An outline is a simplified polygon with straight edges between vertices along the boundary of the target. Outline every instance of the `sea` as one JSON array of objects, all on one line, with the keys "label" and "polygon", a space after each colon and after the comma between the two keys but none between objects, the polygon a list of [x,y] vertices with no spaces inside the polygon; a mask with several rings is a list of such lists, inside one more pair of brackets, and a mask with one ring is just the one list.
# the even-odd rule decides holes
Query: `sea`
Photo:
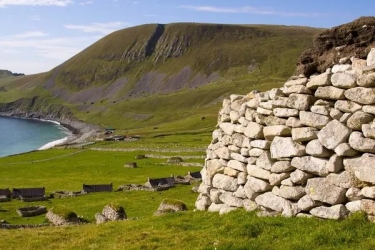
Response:
[{"label": "sea", "polygon": [[67,138],[70,133],[68,130],[56,122],[39,120],[8,117],[0,116],[0,157],[3,157],[11,155],[18,154],[35,150],[41,150],[50,148],[67,140]]}]

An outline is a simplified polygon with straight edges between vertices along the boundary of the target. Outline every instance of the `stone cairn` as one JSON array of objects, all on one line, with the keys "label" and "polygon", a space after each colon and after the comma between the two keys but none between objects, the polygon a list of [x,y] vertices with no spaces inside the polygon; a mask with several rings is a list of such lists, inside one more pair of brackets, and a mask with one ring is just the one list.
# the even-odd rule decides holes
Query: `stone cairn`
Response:
[{"label": "stone cairn", "polygon": [[355,58],[341,58],[339,63],[321,74],[312,75],[309,79],[302,75],[290,78],[282,88],[275,88],[266,92],[253,91],[246,96],[233,95],[223,101],[223,107],[219,113],[217,129],[213,133],[213,139],[207,150],[205,165],[202,171],[202,183],[199,188],[199,196],[196,202],[196,209],[224,213],[243,207],[248,211],[258,209],[260,215],[307,216],[334,219],[340,219],[358,211],[364,211],[370,220],[375,221],[375,47],[368,55],[367,60]]}]

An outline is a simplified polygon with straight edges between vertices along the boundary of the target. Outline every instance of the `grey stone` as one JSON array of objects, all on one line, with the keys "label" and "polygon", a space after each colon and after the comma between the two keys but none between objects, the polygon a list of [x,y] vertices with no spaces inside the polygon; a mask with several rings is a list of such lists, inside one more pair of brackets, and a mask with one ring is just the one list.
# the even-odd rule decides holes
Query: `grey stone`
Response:
[{"label": "grey stone", "polygon": [[331,109],[329,114],[331,118],[336,120],[340,120],[343,115],[343,113],[337,109],[333,108]]},{"label": "grey stone", "polygon": [[262,155],[265,151],[265,150],[257,148],[253,148],[249,151],[249,155],[252,157],[258,157]]},{"label": "grey stone", "polygon": [[274,210],[272,211],[282,212],[289,206],[291,205],[290,201],[289,201],[270,192],[263,194],[258,196],[255,200],[255,202],[259,205],[257,206],[262,206],[269,209]]},{"label": "grey stone", "polygon": [[230,114],[229,116],[232,123],[238,123],[238,121],[240,117],[239,112],[232,110],[231,112],[230,110]]},{"label": "grey stone", "polygon": [[361,202],[361,210],[368,214],[368,215],[372,215],[373,217],[375,214],[375,201],[367,199],[363,199]]},{"label": "grey stone", "polygon": [[256,164],[257,166],[267,170],[271,170],[272,166],[272,165],[274,162],[274,160],[272,160],[271,156],[269,151],[266,151],[257,159]]},{"label": "grey stone", "polygon": [[264,127],[263,129],[263,133],[266,140],[272,141],[275,136],[279,136],[286,137],[291,135],[291,129],[288,127],[284,125],[275,125],[273,126]]},{"label": "grey stone", "polygon": [[367,66],[371,66],[375,64],[375,49],[373,48],[372,47],[367,57],[366,64],[367,62]]},{"label": "grey stone", "polygon": [[311,90],[309,90],[306,86],[302,85],[295,85],[288,87],[284,87],[283,90],[283,94],[287,95],[296,94],[312,94]]},{"label": "grey stone", "polygon": [[332,151],[329,150],[322,145],[318,139],[317,139],[310,141],[306,146],[306,153],[311,156],[318,157],[322,157],[324,158],[329,157],[332,155]]},{"label": "grey stone", "polygon": [[249,122],[249,123],[244,132],[245,135],[250,138],[255,139],[262,139],[264,138],[263,131],[263,126],[257,123],[253,122]]},{"label": "grey stone", "polygon": [[[290,181],[295,184],[300,184],[302,185],[306,183],[308,179],[309,179],[314,176],[314,175],[304,172],[301,170],[298,169],[296,170],[290,174]],[[282,184],[285,185],[286,185],[283,180]]]},{"label": "grey stone", "polygon": [[220,204],[221,202],[221,200],[219,198],[222,193],[223,192],[217,189],[211,189],[209,193],[210,200],[214,203]]},{"label": "grey stone", "polygon": [[281,181],[281,185],[288,186],[295,186],[295,185],[291,180],[291,178],[286,178],[288,179],[285,179]]},{"label": "grey stone", "polygon": [[240,172],[237,177],[238,183],[240,185],[244,185],[247,181],[247,173],[243,172]]},{"label": "grey stone", "polygon": [[352,115],[351,113],[344,113],[342,117],[341,117],[339,121],[344,124],[346,124],[348,120]]},{"label": "grey stone", "polygon": [[346,193],[346,197],[347,197],[349,201],[353,201],[362,200],[364,197],[361,192],[361,189],[354,187],[352,187],[348,189]]},{"label": "grey stone", "polygon": [[219,212],[220,215],[226,214],[236,210],[239,208],[235,207],[232,207],[228,205],[224,204],[221,208]]},{"label": "grey stone", "polygon": [[349,143],[341,143],[334,149],[335,153],[339,156],[346,156],[351,157],[356,156],[359,152],[350,147]]},{"label": "grey stone", "polygon": [[361,203],[363,203],[359,200],[355,201],[354,201],[346,203],[345,206],[350,213],[353,213],[361,211]]},{"label": "grey stone", "polygon": [[279,107],[283,108],[287,107],[288,97],[276,97],[275,100],[272,101],[273,108],[274,107]]},{"label": "grey stone", "polygon": [[310,210],[310,213],[315,216],[321,218],[328,219],[332,219],[336,220],[345,218],[348,215],[348,211],[344,205],[341,204],[330,207],[327,207],[323,206],[317,207]]},{"label": "grey stone", "polygon": [[303,126],[303,125],[299,118],[293,117],[289,117],[286,122],[286,125],[289,127],[294,128],[298,128]]},{"label": "grey stone", "polygon": [[298,201],[297,205],[300,210],[305,211],[310,211],[312,208],[317,207],[322,205],[323,203],[318,201],[314,201],[309,195],[305,195]]},{"label": "grey stone", "polygon": [[375,128],[370,124],[363,124],[362,126],[362,130],[365,137],[368,138],[375,139]]},{"label": "grey stone", "polygon": [[218,149],[217,149],[214,151],[217,156],[223,159],[230,159],[230,154],[231,154],[230,150],[226,147],[222,147]]},{"label": "grey stone", "polygon": [[246,156],[245,158],[243,155],[236,153],[231,153],[231,159],[244,163],[248,163],[247,162]]},{"label": "grey stone", "polygon": [[274,159],[287,157],[301,156],[305,155],[305,148],[304,146],[293,141],[291,137],[275,137],[271,144],[270,153],[271,151],[271,157]]},{"label": "grey stone", "polygon": [[346,92],[342,89],[331,86],[327,86],[325,87],[318,87],[318,88],[315,92],[315,97],[323,99],[337,100],[341,100],[345,99],[344,92]]},{"label": "grey stone", "polygon": [[260,194],[256,192],[252,189],[251,185],[252,187],[252,185],[249,180],[248,180],[245,185],[244,188],[245,193],[248,199],[253,200]]},{"label": "grey stone", "polygon": [[318,114],[329,116],[330,114],[330,112],[331,108],[326,106],[311,106],[310,109],[311,112]]},{"label": "grey stone", "polygon": [[234,131],[235,126],[234,124],[225,122],[226,123],[220,123],[219,127],[223,130],[224,133],[228,135],[232,135]]},{"label": "grey stone", "polygon": [[208,207],[208,212],[220,212],[220,211],[225,205],[225,207],[228,205],[223,204],[219,204],[213,203]]},{"label": "grey stone", "polygon": [[287,186],[281,186],[280,188],[276,186],[272,189],[272,193],[283,198],[290,200],[298,200],[306,194],[305,190],[303,187],[297,186],[293,187]]},{"label": "grey stone", "polygon": [[227,191],[231,191],[233,192],[237,190],[238,186],[238,183],[236,178],[230,177],[226,175],[221,174],[217,174],[213,177],[212,186],[215,188],[222,189]]},{"label": "grey stone", "polygon": [[235,179],[238,175],[239,173],[240,172],[232,168],[226,167],[224,169],[224,174],[231,177],[235,177]]},{"label": "grey stone", "polygon": [[[272,189],[272,187],[268,182],[252,177],[248,177],[248,182],[250,187],[254,192],[259,193],[265,192]],[[246,188],[245,191],[246,193]]]},{"label": "grey stone", "polygon": [[225,165],[224,165],[219,161],[221,160],[213,159],[215,160],[210,160],[206,161],[205,168],[208,176],[211,177],[215,175],[217,173],[223,172],[224,170]]},{"label": "grey stone", "polygon": [[319,201],[333,205],[334,205],[346,202],[346,198],[345,194],[347,190],[343,188],[341,188],[331,184],[326,178],[312,178],[307,181],[306,189],[306,193],[314,200]]},{"label": "grey stone", "polygon": [[339,144],[347,142],[351,131],[350,129],[338,121],[336,120],[332,120],[325,126],[319,131],[317,135],[319,140],[322,145],[329,149],[333,149],[336,148]]},{"label": "grey stone", "polygon": [[354,149],[361,152],[370,153],[375,153],[375,140],[373,139],[365,138],[361,132],[354,132],[350,135],[349,140],[349,145]]},{"label": "grey stone", "polygon": [[290,177],[290,173],[279,173],[281,174],[272,173],[269,178],[270,185],[274,186],[279,185],[280,185],[282,181]]},{"label": "grey stone", "polygon": [[361,193],[363,196],[368,198],[375,199],[375,187],[364,187],[363,189],[362,187]]},{"label": "grey stone", "polygon": [[221,194],[219,198],[223,203],[232,207],[243,207],[243,203],[242,199],[239,198],[235,196],[231,193],[227,192],[225,192]]},{"label": "grey stone", "polygon": [[374,116],[370,114],[361,111],[357,111],[348,119],[347,124],[348,127],[354,130],[361,131],[362,125],[362,124],[371,123],[374,118]]},{"label": "grey stone", "polygon": [[243,199],[247,199],[246,192],[245,194],[244,187],[240,185],[238,188],[233,194],[235,197]]},{"label": "grey stone", "polygon": [[[313,96],[309,95],[307,95],[300,93],[302,94],[291,94],[288,99],[287,103],[287,107],[294,109],[301,110],[308,110],[310,105],[314,102],[314,100]],[[304,88],[306,88],[305,86]],[[309,94],[311,94],[310,92]]]},{"label": "grey stone", "polygon": [[328,182],[336,186],[347,189],[353,186],[353,181],[352,177],[348,171],[344,171],[339,174],[333,173],[329,174],[327,177]]},{"label": "grey stone", "polygon": [[277,117],[293,117],[298,116],[299,112],[299,110],[298,109],[282,108],[275,108],[273,111],[274,115]]},{"label": "grey stone", "polygon": [[334,107],[335,101],[329,100],[318,99],[314,104],[314,106],[323,106],[330,107]]},{"label": "grey stone", "polygon": [[247,148],[241,148],[240,154],[245,157],[249,157],[250,156],[249,153],[249,149]]},{"label": "grey stone", "polygon": [[332,73],[344,72],[348,70],[351,70],[352,69],[352,65],[350,64],[342,64],[338,65],[334,65],[332,69]]},{"label": "grey stone", "polygon": [[246,171],[246,165],[243,163],[239,161],[235,160],[230,160],[227,165],[228,167],[239,171],[244,172]]},{"label": "grey stone", "polygon": [[264,120],[264,121],[267,126],[278,125],[285,125],[286,123],[286,119],[281,118],[274,116],[267,116]]},{"label": "grey stone", "polygon": [[306,86],[310,89],[316,89],[319,87],[323,86],[327,86],[331,84],[331,79],[330,81],[331,75],[330,73],[324,73],[319,75],[318,75],[310,79]]},{"label": "grey stone", "polygon": [[348,89],[356,87],[356,78],[355,76],[351,74],[341,73],[336,73],[332,75],[331,80],[333,86],[345,89]]},{"label": "grey stone", "polygon": [[362,107],[362,110],[367,113],[374,115],[375,115],[375,106],[371,105],[366,105]]},{"label": "grey stone", "polygon": [[258,209],[258,207],[256,203],[255,202],[248,199],[244,199],[246,200],[243,200],[243,205],[245,210],[249,212],[253,211],[257,209]]},{"label": "grey stone", "polygon": [[269,91],[269,96],[271,100],[273,100],[278,97],[283,96],[284,96],[281,89],[279,88],[274,88]]},{"label": "grey stone", "polygon": [[266,149],[270,149],[271,142],[270,142],[266,140],[254,140],[250,142],[250,146],[255,148]]},{"label": "grey stone", "polygon": [[308,81],[309,80],[305,77],[301,78],[299,78],[292,80],[287,81],[284,85],[286,87],[294,86],[295,85],[306,85],[306,84]]},{"label": "grey stone", "polygon": [[338,155],[335,154],[331,156],[326,166],[327,170],[331,173],[337,173],[343,170],[344,168],[343,162],[343,158],[338,156]]},{"label": "grey stone", "polygon": [[302,123],[303,124],[307,126],[316,128],[321,129],[331,121],[331,118],[327,116],[316,114],[311,112],[301,111],[299,117]]},{"label": "grey stone", "polygon": [[357,82],[358,86],[365,87],[375,87],[375,73],[370,73],[368,74],[364,74],[359,76],[357,80]]},{"label": "grey stone", "polygon": [[290,161],[277,161],[272,165],[271,170],[271,172],[274,173],[283,173],[291,171],[295,169],[296,168],[292,167]]},{"label": "grey stone", "polygon": [[353,113],[362,109],[362,106],[355,102],[347,100],[337,100],[335,104],[335,108],[345,113]]},{"label": "grey stone", "polygon": [[247,170],[248,171],[248,175],[254,177],[265,180],[269,180],[271,174],[270,171],[264,169],[254,165],[248,165]]},{"label": "grey stone", "polygon": [[373,88],[356,87],[356,88],[349,89],[345,91],[345,97],[350,100],[358,103],[367,105],[375,103],[375,89]]},{"label": "grey stone", "polygon": [[291,165],[296,168],[305,172],[321,176],[327,176],[329,173],[327,168],[326,167],[328,160],[311,156],[306,156],[302,157],[294,157],[292,161],[291,160]]},{"label": "grey stone", "polygon": [[272,110],[266,109],[259,107],[258,107],[256,111],[258,113],[264,115],[269,116],[273,114]]}]

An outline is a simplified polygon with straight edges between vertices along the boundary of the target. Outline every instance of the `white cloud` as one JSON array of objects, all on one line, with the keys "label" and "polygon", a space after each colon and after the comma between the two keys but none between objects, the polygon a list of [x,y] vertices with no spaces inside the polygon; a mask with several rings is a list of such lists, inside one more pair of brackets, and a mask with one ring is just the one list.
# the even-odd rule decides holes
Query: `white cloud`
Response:
[{"label": "white cloud", "polygon": [[92,1],[84,1],[86,2],[81,2],[80,5],[84,6],[85,5],[89,5],[95,3]]},{"label": "white cloud", "polygon": [[28,38],[43,37],[47,36],[47,34],[43,32],[39,31],[31,31],[27,32],[19,34],[14,35],[11,37],[18,38]]},{"label": "white cloud", "polygon": [[250,6],[236,7],[227,7],[205,6],[201,6],[183,5],[185,6],[180,6],[180,8],[188,9],[196,11],[204,12],[223,13],[233,14],[242,13],[254,14],[265,15],[269,15],[290,16],[311,17],[316,16],[320,16],[323,14],[319,13],[314,13],[292,12],[280,11],[276,10],[267,8],[258,8]]},{"label": "white cloud", "polygon": [[89,25],[74,25],[70,24],[68,25],[64,25],[66,28],[71,29],[78,30],[82,31],[86,33],[97,33],[108,34],[125,27],[129,26],[131,24],[120,22],[110,22],[106,23],[93,23]]},{"label": "white cloud", "polygon": [[59,6],[61,7],[66,6],[72,3],[74,3],[74,1],[70,0],[0,0],[0,7],[11,6],[11,5],[18,6],[26,5],[31,6]]}]

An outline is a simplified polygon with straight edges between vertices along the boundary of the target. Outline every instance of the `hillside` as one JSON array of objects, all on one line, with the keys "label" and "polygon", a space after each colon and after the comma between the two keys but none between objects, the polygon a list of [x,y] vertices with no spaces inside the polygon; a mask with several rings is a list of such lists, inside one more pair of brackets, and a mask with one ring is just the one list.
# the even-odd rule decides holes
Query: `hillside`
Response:
[{"label": "hillside", "polygon": [[[34,97],[41,98],[47,102],[67,107],[77,118],[87,122],[104,126],[112,126],[123,129],[132,129],[136,128],[149,131],[156,127],[164,131],[197,129],[211,127],[215,124],[217,108],[223,97],[232,92],[245,93],[255,86],[262,88],[277,85],[292,73],[299,55],[304,49],[311,45],[313,35],[322,30],[312,28],[292,26],[199,24],[191,23],[178,23],[174,24],[152,24],[133,27],[115,32],[105,37],[61,65],[47,73],[19,78],[14,81],[0,81],[0,86],[8,91],[0,94],[2,102],[13,102],[26,97],[27,104]],[[56,114],[57,120],[62,114]],[[36,107],[30,107],[34,112]]]}]

